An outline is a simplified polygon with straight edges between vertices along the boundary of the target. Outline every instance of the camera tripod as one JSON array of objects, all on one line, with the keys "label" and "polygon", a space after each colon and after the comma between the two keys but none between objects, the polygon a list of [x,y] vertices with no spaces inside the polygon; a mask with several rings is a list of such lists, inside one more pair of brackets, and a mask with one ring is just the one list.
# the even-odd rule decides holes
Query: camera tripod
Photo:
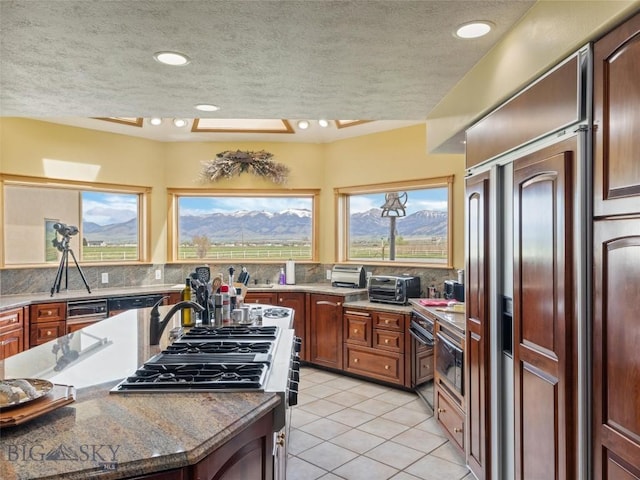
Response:
[{"label": "camera tripod", "polygon": [[65,238],[61,243],[62,249],[58,248],[62,253],[61,259],[53,286],[51,289],[51,296],[53,296],[55,292],[59,294],[60,290],[63,271],[65,276],[65,289],[68,289],[68,257],[70,253],[87,290],[89,294],[91,291],[83,272],[78,263],[73,251],[69,246],[69,239]]}]

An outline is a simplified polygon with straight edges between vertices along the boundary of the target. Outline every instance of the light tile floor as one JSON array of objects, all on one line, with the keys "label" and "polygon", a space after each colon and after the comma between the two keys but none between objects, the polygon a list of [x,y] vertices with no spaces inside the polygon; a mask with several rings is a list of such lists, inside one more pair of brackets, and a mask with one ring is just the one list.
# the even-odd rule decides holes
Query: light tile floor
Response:
[{"label": "light tile floor", "polygon": [[292,408],[287,469],[287,480],[383,480],[387,479],[400,480],[472,480],[461,454],[451,445],[435,419],[432,411],[416,394],[310,367],[302,367],[298,406]]}]

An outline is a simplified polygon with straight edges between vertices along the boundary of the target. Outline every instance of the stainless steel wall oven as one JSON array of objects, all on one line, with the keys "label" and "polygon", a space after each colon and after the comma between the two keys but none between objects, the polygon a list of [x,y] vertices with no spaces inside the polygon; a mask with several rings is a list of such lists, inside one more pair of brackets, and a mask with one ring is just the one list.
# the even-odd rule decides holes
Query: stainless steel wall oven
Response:
[{"label": "stainless steel wall oven", "polygon": [[435,367],[441,382],[447,387],[457,392],[460,396],[464,396],[464,377],[463,373],[464,357],[464,352],[461,339],[456,335],[441,326],[435,337],[436,363]]},{"label": "stainless steel wall oven", "polygon": [[434,366],[434,322],[425,316],[414,310],[411,315],[411,319],[409,332],[412,337],[411,346],[411,387],[432,409],[434,404],[433,388]]}]

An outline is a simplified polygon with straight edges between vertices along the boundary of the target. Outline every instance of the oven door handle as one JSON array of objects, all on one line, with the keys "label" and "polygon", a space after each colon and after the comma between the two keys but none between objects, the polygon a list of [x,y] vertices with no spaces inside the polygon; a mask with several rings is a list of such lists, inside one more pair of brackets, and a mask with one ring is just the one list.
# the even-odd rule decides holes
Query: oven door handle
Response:
[{"label": "oven door handle", "polygon": [[436,335],[438,339],[451,349],[462,353],[462,349],[460,347],[449,340],[440,333],[437,333]]},{"label": "oven door handle", "polygon": [[433,337],[431,338],[425,337],[417,332],[411,328],[409,328],[409,332],[411,336],[412,336],[420,343],[427,346],[433,346],[434,344]]}]

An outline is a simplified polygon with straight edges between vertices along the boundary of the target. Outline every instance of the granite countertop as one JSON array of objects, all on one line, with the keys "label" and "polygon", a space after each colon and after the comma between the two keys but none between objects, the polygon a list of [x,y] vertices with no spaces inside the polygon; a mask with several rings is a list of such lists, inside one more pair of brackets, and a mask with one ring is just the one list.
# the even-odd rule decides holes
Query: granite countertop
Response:
[{"label": "granite countertop", "polygon": [[343,307],[348,308],[358,308],[367,310],[384,311],[388,312],[406,314],[410,314],[413,309],[412,305],[401,305],[385,303],[376,302],[372,302],[368,300],[358,300],[354,301],[348,301],[343,304]]},{"label": "granite countertop", "polygon": [[[167,326],[159,346],[149,346],[148,308],[128,311],[6,359],[0,362],[0,378],[43,378],[57,384],[73,385],[77,390],[76,401],[22,425],[3,429],[0,438],[0,479],[36,479],[53,478],[84,479],[90,476],[105,479],[125,478],[193,464],[230,439],[251,423],[268,414],[280,403],[280,397],[275,393],[252,392],[210,393],[136,393],[110,394],[110,390],[145,361],[170,343],[168,335],[170,329],[179,325],[179,315],[175,315]],[[61,351],[62,344],[77,352],[78,358],[63,366]],[[170,307],[160,307],[163,316]],[[58,459],[60,454],[66,455],[65,460]],[[275,322],[264,319],[265,325]]]},{"label": "granite countertop", "polygon": [[436,317],[438,321],[442,322],[455,328],[460,335],[464,336],[466,329],[466,317],[464,312],[459,313],[447,312],[441,311],[442,307],[432,306],[426,306],[421,304],[419,299],[410,299],[410,304],[414,307],[420,310],[424,310],[431,314],[431,316]]},{"label": "granite countertop", "polygon": [[[84,290],[62,291],[51,296],[49,292],[20,295],[5,295],[0,298],[0,311],[25,306],[36,303],[63,302],[71,300],[78,300],[102,298],[121,296],[155,294],[175,291],[179,293],[185,286],[181,284],[160,284],[155,285],[121,288],[106,288],[94,289],[91,294]],[[333,287],[330,283],[282,285],[277,284],[263,285],[248,285],[248,292],[293,292],[326,294],[357,298],[366,297],[368,292],[366,288]]]},{"label": "granite countertop", "polygon": [[347,297],[354,296],[368,296],[368,288],[363,288],[335,287],[328,283],[299,284],[291,285],[270,284],[268,285],[263,284],[253,285],[250,282],[247,286],[247,292],[291,292],[316,293],[343,296]]},{"label": "granite countertop", "polygon": [[49,292],[27,294],[21,295],[4,295],[0,297],[0,310],[4,310],[28,305],[37,303],[64,302],[71,300],[78,300],[102,298],[121,296],[148,295],[176,291],[181,291],[184,285],[166,284],[120,288],[107,288],[93,289],[90,294],[85,290],[64,290],[51,296]]}]

